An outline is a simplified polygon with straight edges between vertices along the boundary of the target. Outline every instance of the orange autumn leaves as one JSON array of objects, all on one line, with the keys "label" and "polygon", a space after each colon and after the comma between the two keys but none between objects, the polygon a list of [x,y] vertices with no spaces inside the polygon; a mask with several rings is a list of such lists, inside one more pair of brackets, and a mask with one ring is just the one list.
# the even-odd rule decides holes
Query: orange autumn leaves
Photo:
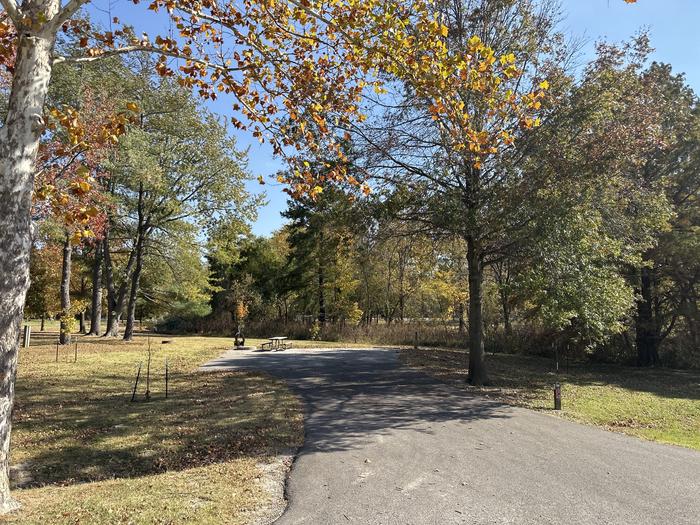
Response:
[{"label": "orange autumn leaves", "polygon": [[[336,131],[364,121],[359,107],[368,88],[381,95],[384,89],[379,78],[392,78],[413,86],[432,103],[431,113],[454,142],[454,148],[472,152],[474,167],[479,167],[488,156],[513,143],[517,127],[528,128],[539,125],[536,113],[546,90],[546,81],[526,97],[517,96],[505,86],[521,74],[512,54],[497,57],[478,40],[470,41],[471,51],[457,54],[448,51],[444,43],[450,31],[436,15],[435,0],[149,0],[149,10],[167,12],[174,23],[168,36],[135,35],[129,25],[113,18],[110,31],[95,30],[86,19],[71,15],[62,28],[73,36],[85,50],[84,59],[92,60],[112,52],[145,51],[161,55],[155,69],[162,76],[177,76],[180,83],[213,100],[222,93],[233,98],[233,126],[248,130],[261,141],[270,141],[276,153],[285,156],[292,168],[284,178],[292,195],[315,194],[328,182],[343,181],[360,184],[348,176],[339,145],[349,137]],[[0,56],[6,68],[11,71],[14,60],[15,31],[6,14],[0,13]],[[461,104],[465,93],[474,93],[488,105],[490,125],[474,125],[468,108]],[[330,153],[340,158],[329,169],[310,171],[301,160]]]},{"label": "orange autumn leaves", "polygon": [[133,113],[139,109],[134,103],[128,103],[125,110],[118,111],[106,101],[86,92],[80,112],[71,107],[52,108],[48,111],[45,138],[41,144],[38,162],[34,196],[34,216],[51,216],[69,233],[74,244],[101,234],[106,218],[107,200],[97,180],[108,176],[101,166],[109,152],[118,142],[120,136],[126,133],[127,127],[133,120]]},{"label": "orange autumn leaves", "polygon": [[[144,49],[162,55],[154,68],[159,75],[176,77],[181,84],[212,100],[223,94],[233,99],[233,125],[272,145],[275,152],[285,157],[291,168],[281,178],[293,196],[319,194],[325,184],[343,182],[359,185],[363,182],[350,176],[340,145],[350,139],[345,130],[361,124],[365,118],[360,108],[368,89],[381,95],[384,80],[406,83],[431,102],[431,112],[453,141],[455,149],[469,151],[477,168],[490,155],[515,141],[515,127],[537,127],[536,113],[546,88],[542,87],[523,99],[507,88],[522,75],[514,55],[497,56],[475,36],[463,52],[448,51],[449,29],[436,14],[433,0],[394,1],[390,0],[251,0],[220,2],[193,0],[152,0],[148,9],[168,12],[178,33],[167,37],[136,36],[116,19],[111,32],[96,32],[77,19],[65,25],[64,30],[77,36],[91,58],[122,48]],[[469,109],[462,101],[467,93],[476,93],[488,107],[489,129],[473,124]],[[323,169],[310,169],[307,160],[337,156],[337,161],[324,163]],[[501,120],[507,124],[496,129],[492,124]]]},{"label": "orange autumn leaves", "polygon": [[[501,148],[512,146],[518,130],[535,128],[541,124],[537,116],[549,85],[548,80],[543,80],[529,92],[518,94],[517,89],[523,73],[514,54],[510,53],[499,56],[477,36],[472,36],[468,41],[465,49],[450,52],[443,39],[435,48],[432,56],[420,55],[416,60],[417,65],[414,74],[406,80],[420,98],[429,100],[428,111],[443,135],[442,139],[451,151],[460,152],[477,171],[489,157],[498,154]],[[475,120],[474,110],[479,107],[479,118]],[[441,26],[440,35],[446,35],[445,26]]]}]

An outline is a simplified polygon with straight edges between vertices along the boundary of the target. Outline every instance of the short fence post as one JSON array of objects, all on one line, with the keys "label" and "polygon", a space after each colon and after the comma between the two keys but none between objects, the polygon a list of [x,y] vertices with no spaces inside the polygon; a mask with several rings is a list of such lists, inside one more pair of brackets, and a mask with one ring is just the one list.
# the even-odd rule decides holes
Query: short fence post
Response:
[{"label": "short fence post", "polygon": [[74,359],[74,363],[78,362],[77,361],[78,349],[78,338],[77,336],[75,342]]},{"label": "short fence post", "polygon": [[557,410],[561,410],[561,387],[559,382],[557,382],[554,386],[553,393],[554,391],[554,409]]},{"label": "short fence post", "polygon": [[31,332],[31,328],[29,324],[24,326],[23,341],[23,347],[27,349],[30,345]]},{"label": "short fence post", "polygon": [[56,349],[55,362],[58,362],[59,352],[59,346],[60,340],[57,340],[56,345]]},{"label": "short fence post", "polygon": [[168,387],[169,377],[168,360],[166,356],[165,361],[165,397],[167,400],[168,396]]}]

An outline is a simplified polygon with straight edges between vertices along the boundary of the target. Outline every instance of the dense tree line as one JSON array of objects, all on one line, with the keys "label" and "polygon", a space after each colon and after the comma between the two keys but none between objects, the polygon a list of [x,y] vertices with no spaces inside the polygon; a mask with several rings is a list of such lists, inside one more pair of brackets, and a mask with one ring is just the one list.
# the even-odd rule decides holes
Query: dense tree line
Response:
[{"label": "dense tree line", "polygon": [[[137,318],[152,318],[176,308],[178,304],[204,302],[210,293],[207,268],[202,259],[208,230],[240,225],[254,216],[257,203],[243,188],[247,178],[245,153],[238,151],[226,128],[176,83],[153,76],[151,58],[142,56],[84,67],[81,71],[58,69],[49,97],[56,106],[96,104],[92,99],[134,105],[131,120],[119,142],[103,149],[98,156],[91,150],[91,164],[81,163],[81,170],[89,165],[91,190],[81,193],[68,193],[79,210],[87,210],[92,217],[89,232],[84,223],[76,224],[63,208],[48,206],[45,199],[36,198],[34,216],[40,234],[34,237],[32,283],[26,310],[26,316],[61,319],[60,342],[67,344],[73,331],[114,337],[120,335],[120,323],[123,318],[123,339],[132,339]],[[74,185],[64,170],[51,179],[52,187]],[[46,140],[64,140],[60,130]]]},{"label": "dense tree line", "polygon": [[[374,194],[368,198],[329,189],[314,198],[292,202],[285,214],[289,223],[270,239],[246,240],[236,249],[239,257],[234,265],[215,264],[214,282],[229,290],[240,285],[253,305],[250,318],[323,324],[369,326],[413,322],[448,323],[457,335],[472,327],[461,339],[465,345],[484,332],[486,347],[512,351],[529,339],[529,351],[548,352],[557,347],[641,366],[657,365],[698,366],[698,348],[698,154],[700,150],[698,100],[681,75],[674,74],[668,65],[649,62],[649,41],[642,35],[620,46],[602,45],[579,79],[550,63],[550,97],[540,126],[517,140],[518,147],[487,159],[475,175],[473,166],[462,172],[449,143],[428,140],[442,131],[428,111],[422,122],[416,101],[400,103],[353,135],[351,168],[373,180]],[[267,277],[255,269],[263,258],[275,260]],[[516,24],[501,31],[538,31]],[[226,310],[225,304],[214,301],[214,311]],[[410,338],[413,328],[406,327],[403,341]],[[321,159],[316,166],[321,171],[327,163]]]}]

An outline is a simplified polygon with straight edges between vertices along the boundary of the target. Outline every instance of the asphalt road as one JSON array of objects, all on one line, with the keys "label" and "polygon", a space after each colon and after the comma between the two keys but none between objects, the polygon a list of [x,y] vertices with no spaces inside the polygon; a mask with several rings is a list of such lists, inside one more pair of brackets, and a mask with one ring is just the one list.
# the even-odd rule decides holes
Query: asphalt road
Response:
[{"label": "asphalt road", "polygon": [[700,524],[700,452],[645,441],[569,422],[541,413],[507,406],[469,395],[400,365],[395,350],[297,350],[269,353],[231,351],[204,367],[208,369],[232,367],[262,370],[287,380],[306,402],[306,441],[294,464],[288,483],[289,506],[277,525],[408,524]]}]

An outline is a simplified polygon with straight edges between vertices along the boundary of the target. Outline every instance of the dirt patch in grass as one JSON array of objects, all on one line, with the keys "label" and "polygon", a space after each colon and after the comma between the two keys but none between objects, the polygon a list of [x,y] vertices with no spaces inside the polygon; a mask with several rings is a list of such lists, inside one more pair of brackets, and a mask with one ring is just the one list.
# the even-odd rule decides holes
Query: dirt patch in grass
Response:
[{"label": "dirt patch in grass", "polygon": [[[584,423],[596,425],[615,431],[661,442],[679,445],[700,450],[700,372],[663,369],[643,369],[586,363],[560,363],[560,371],[557,375],[553,360],[529,356],[499,354],[486,356],[492,386],[476,388],[466,385],[468,354],[463,351],[436,349],[418,349],[406,348],[401,350],[401,359],[406,365],[417,368],[436,378],[499,401],[518,406],[539,410]],[[562,389],[562,412],[553,412],[553,384],[559,381]]]},{"label": "dirt patch in grass", "polygon": [[[143,336],[131,343],[93,338],[79,338],[77,363],[73,347],[60,349],[57,363],[55,346],[43,345],[21,351],[17,383],[17,403],[13,417],[12,461],[21,487],[13,492],[24,508],[9,519],[18,523],[256,523],[277,497],[267,486],[269,469],[303,442],[302,406],[282,382],[265,375],[246,372],[197,372],[198,365],[219,355],[231,346],[231,339],[194,337],[151,337],[150,402],[144,399],[149,340]],[[136,402],[129,402],[139,362],[143,364]],[[165,362],[167,357],[169,372],[169,396],[165,399]]]}]

